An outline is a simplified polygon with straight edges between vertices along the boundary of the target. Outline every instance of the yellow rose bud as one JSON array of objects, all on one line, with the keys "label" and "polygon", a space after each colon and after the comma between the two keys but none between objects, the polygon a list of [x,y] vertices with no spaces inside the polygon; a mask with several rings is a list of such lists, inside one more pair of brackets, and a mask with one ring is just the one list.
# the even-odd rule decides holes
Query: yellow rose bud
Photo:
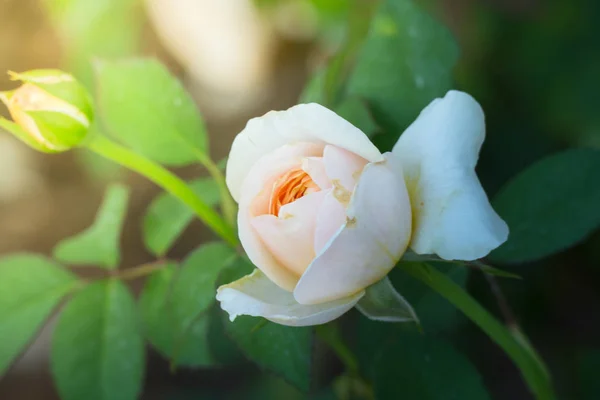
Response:
[{"label": "yellow rose bud", "polygon": [[70,75],[58,70],[34,70],[22,73],[8,72],[12,79],[24,83],[20,87],[14,90],[0,93],[0,100],[5,104],[9,111],[13,122],[0,117],[0,126],[13,134],[25,143],[39,151],[51,153],[66,151],[80,144],[86,137],[93,119],[91,99],[86,89]]}]

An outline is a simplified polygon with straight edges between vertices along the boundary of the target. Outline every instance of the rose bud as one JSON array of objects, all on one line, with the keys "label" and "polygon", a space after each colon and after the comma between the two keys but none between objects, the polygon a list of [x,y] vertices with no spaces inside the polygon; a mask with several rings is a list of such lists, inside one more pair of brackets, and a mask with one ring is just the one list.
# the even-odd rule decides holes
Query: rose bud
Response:
[{"label": "rose bud", "polygon": [[234,140],[227,164],[227,184],[234,198],[239,204],[238,225],[240,240],[249,258],[258,269],[252,274],[218,289],[217,298],[233,320],[238,315],[260,316],[278,323],[297,326],[323,324],[338,317],[356,305],[364,294],[364,289],[384,278],[401,258],[408,247],[418,254],[435,254],[446,260],[473,260],[483,257],[507,239],[508,227],[492,208],[474,170],[485,133],[484,115],[480,106],[470,95],[452,90],[442,99],[435,99],[402,135],[392,152],[381,154],[364,133],[331,111],[317,104],[302,104],[281,112],[270,112],[261,117],[250,120],[245,128]]},{"label": "rose bud", "polygon": [[12,80],[22,81],[23,85],[14,90],[0,93],[0,99],[7,107],[14,122],[0,118],[0,127],[5,129],[30,146],[39,151],[51,153],[66,151],[80,144],[86,137],[93,118],[92,106],[90,96],[84,87],[70,75],[58,70],[34,70],[22,73],[10,73]]}]

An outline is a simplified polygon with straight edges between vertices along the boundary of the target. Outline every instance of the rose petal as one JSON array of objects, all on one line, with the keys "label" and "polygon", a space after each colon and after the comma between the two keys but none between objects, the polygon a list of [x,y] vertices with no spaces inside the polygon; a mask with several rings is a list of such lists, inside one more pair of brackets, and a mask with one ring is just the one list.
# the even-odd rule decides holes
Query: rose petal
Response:
[{"label": "rose petal", "polygon": [[331,181],[327,175],[324,162],[322,157],[308,157],[303,160],[302,168],[323,191],[332,187]]},{"label": "rose petal", "polygon": [[279,216],[269,215],[264,215],[253,218],[251,223],[266,246],[278,261],[299,276],[303,273],[315,257],[314,242],[316,221],[319,210],[327,192],[320,191],[306,195],[299,199],[282,207],[279,212]]},{"label": "rose petal", "polygon": [[323,160],[327,175],[330,181],[342,186],[351,195],[358,177],[368,161],[355,154],[341,148],[334,146],[328,145],[324,147]]},{"label": "rose petal", "polygon": [[250,169],[261,157],[286,144],[301,142],[311,142],[321,145],[330,144],[345,149],[358,155],[371,162],[382,161],[382,156],[378,149],[374,146],[363,132],[330,110],[316,103],[297,105],[285,111],[272,111],[261,117],[251,119],[243,130],[234,140],[227,164],[227,185],[234,199],[239,201],[242,185]]},{"label": "rose petal", "polygon": [[424,109],[418,118],[403,134],[393,149],[393,153],[402,164],[412,204],[414,225],[411,247],[417,254],[436,254],[445,259],[473,260],[483,257],[506,240],[508,235],[508,227],[492,208],[474,170],[485,135],[484,113],[478,103],[468,94],[451,90],[443,99],[437,99]]},{"label": "rose petal", "polygon": [[383,278],[394,266],[404,252],[410,239],[411,229],[411,213],[408,195],[401,173],[401,168],[390,153],[385,153],[385,162],[371,163],[366,166],[356,187],[347,211],[347,221],[337,234],[314,260],[300,279],[294,291],[294,296],[300,304],[314,304],[346,297],[361,290]]},{"label": "rose petal", "polygon": [[241,243],[251,261],[279,286],[291,292],[299,279],[298,275],[289,270],[276,259],[265,245],[256,231],[251,225],[251,219],[268,212],[270,193],[269,189],[280,175],[290,169],[301,164],[303,158],[313,156],[322,152],[322,146],[310,143],[301,143],[294,145],[286,145],[274,151],[257,162],[249,173],[244,184],[243,196],[240,198],[238,216],[238,231]]},{"label": "rose petal", "polygon": [[292,326],[303,326],[324,324],[337,318],[352,308],[364,294],[362,291],[351,296],[334,301],[315,305],[305,305],[299,304],[291,293],[283,290],[274,284],[259,270],[255,270],[252,274],[226,285],[220,287],[217,291],[217,300],[221,302],[221,308],[229,314],[232,321],[239,315],[247,315],[261,317],[280,324]]},{"label": "rose petal", "polygon": [[322,250],[336,234],[344,224],[346,220],[346,211],[345,206],[340,203],[336,198],[332,190],[329,190],[326,194],[317,215],[316,224],[314,246],[315,253],[319,254]]}]

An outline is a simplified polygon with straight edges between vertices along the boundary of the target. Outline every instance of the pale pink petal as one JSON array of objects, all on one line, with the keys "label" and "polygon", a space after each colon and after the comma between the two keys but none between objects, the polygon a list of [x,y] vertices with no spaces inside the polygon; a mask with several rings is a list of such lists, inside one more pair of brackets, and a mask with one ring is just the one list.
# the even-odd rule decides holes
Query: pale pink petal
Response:
[{"label": "pale pink petal", "polygon": [[343,227],[311,264],[301,278],[294,291],[295,299],[302,304],[315,304],[342,298],[358,292],[381,279],[393,268],[404,252],[410,239],[411,231],[411,210],[407,191],[401,173],[401,168],[390,153],[386,153],[384,162],[367,164],[362,174],[346,212],[348,217]]},{"label": "pale pink petal", "polygon": [[327,175],[324,162],[322,157],[308,157],[303,160],[302,168],[322,190],[328,189],[332,187],[331,181]]},{"label": "pale pink petal", "polygon": [[305,196],[293,202],[283,206],[280,210],[278,217],[271,215],[261,215],[252,219],[251,223],[267,248],[279,262],[299,276],[304,272],[315,256],[314,243],[317,214],[325,197],[325,192],[319,191]]},{"label": "pale pink petal", "polygon": [[323,160],[327,175],[336,188],[341,185],[349,194],[351,194],[358,179],[367,162],[365,159],[342,148],[330,145],[326,145],[323,154]]},{"label": "pale pink petal", "polygon": [[363,290],[351,296],[334,301],[313,305],[305,305],[299,304],[291,293],[283,290],[274,284],[259,270],[255,270],[253,273],[218,289],[216,298],[221,304],[221,308],[228,313],[232,322],[238,315],[247,315],[265,318],[278,324],[293,326],[304,326],[324,324],[339,317],[354,307],[364,294]]},{"label": "pale pink petal", "polygon": [[451,90],[443,99],[436,99],[422,111],[418,118],[402,135],[393,149],[393,154],[402,165],[413,209],[414,228],[410,246],[417,254],[436,254],[445,259],[472,260],[483,257],[506,240],[508,235],[508,227],[492,208],[475,172],[479,151],[485,136],[484,114],[479,104],[468,94]]},{"label": "pale pink petal", "polygon": [[280,263],[271,253],[251,225],[251,219],[268,212],[271,189],[277,178],[283,173],[292,168],[300,166],[303,158],[322,154],[322,146],[310,143],[299,143],[294,145],[283,146],[259,160],[250,171],[244,184],[243,194],[240,198],[238,216],[238,232],[241,243],[251,261],[279,286],[290,291],[294,289],[299,277]]},{"label": "pale pink petal", "polygon": [[229,189],[233,197],[238,201],[241,197],[242,187],[247,175],[257,161],[265,155],[284,145],[302,142],[311,142],[321,145],[330,144],[345,149],[362,157],[371,162],[383,161],[382,155],[363,132],[335,113],[320,105],[312,103],[297,105],[285,111],[272,111],[261,117],[251,119],[243,130],[234,140],[228,160],[226,178]]},{"label": "pale pink petal", "polygon": [[345,206],[338,201],[334,195],[333,190],[328,191],[320,208],[317,217],[316,226],[314,247],[316,254],[319,254],[321,251],[335,235],[345,223],[346,219],[346,211]]}]

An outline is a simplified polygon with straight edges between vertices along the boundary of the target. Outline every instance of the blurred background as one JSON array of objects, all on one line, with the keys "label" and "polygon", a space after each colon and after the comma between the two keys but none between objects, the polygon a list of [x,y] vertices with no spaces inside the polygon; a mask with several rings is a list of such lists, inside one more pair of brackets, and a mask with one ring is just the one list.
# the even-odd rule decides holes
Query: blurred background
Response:
[{"label": "blurred background", "polygon": [[[224,158],[234,136],[249,118],[273,109],[284,109],[296,103],[308,78],[336,51],[343,39],[346,13],[351,2],[335,0],[0,0],[0,87],[3,91],[14,86],[1,71],[59,67],[71,71],[93,88],[90,60],[94,57],[115,58],[139,55],[157,57],[179,76],[194,97],[209,127],[213,159]],[[455,72],[455,87],[470,92],[484,106],[489,131],[477,171],[490,198],[512,176],[543,156],[567,147],[600,147],[600,15],[600,3],[596,0],[419,0],[420,4],[451,28],[462,50]],[[25,251],[49,254],[55,243],[91,224],[106,182],[122,179],[132,186],[133,193],[123,240],[125,252],[124,266],[133,266],[151,260],[140,239],[140,220],[146,206],[159,191],[147,181],[78,151],[49,156],[34,152],[6,133],[0,131],[0,255]],[[600,369],[600,234],[596,233],[575,248],[543,261],[509,268],[525,278],[521,281],[500,281],[515,316],[550,366],[562,399],[584,398],[582,386],[598,385],[595,376]],[[155,355],[150,356],[143,399],[258,398],[302,398],[295,390],[276,378],[268,377],[249,366],[220,371],[191,370],[170,374],[168,362]],[[496,399],[530,399],[518,373],[507,358],[475,327],[465,322],[452,335],[482,373],[487,387]],[[57,400],[48,367],[49,328],[45,330],[0,382],[0,399]],[[470,291],[489,309],[498,314],[498,307],[483,277],[472,273],[468,283]],[[207,236],[198,223],[190,227],[171,255],[180,258]],[[195,176],[201,171],[196,167],[179,171],[184,175]],[[8,117],[6,109],[0,108],[0,114]]]}]

